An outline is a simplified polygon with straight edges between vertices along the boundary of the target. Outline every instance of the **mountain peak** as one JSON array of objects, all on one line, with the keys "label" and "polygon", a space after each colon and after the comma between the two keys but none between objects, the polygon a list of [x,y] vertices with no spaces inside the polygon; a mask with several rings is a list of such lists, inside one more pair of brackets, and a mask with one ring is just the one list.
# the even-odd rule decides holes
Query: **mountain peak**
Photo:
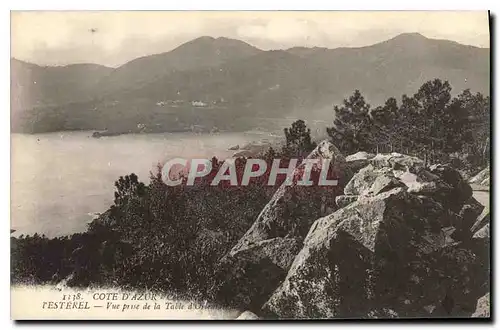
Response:
[{"label": "mountain peak", "polygon": [[428,39],[425,36],[420,33],[416,32],[409,32],[405,33],[402,33],[397,36],[397,37],[418,38],[423,38]]},{"label": "mountain peak", "polygon": [[214,40],[218,41],[222,41],[220,42],[227,41],[241,41],[239,40],[233,39],[225,37],[219,37]]},{"label": "mountain peak", "polygon": [[397,40],[397,41],[406,40],[412,41],[421,40],[426,40],[430,39],[421,34],[416,32],[410,32],[408,33],[402,33],[388,40],[388,41],[392,41]]},{"label": "mountain peak", "polygon": [[211,36],[201,36],[185,43],[176,48],[174,51],[176,50],[194,47],[216,47],[214,48],[228,47],[232,48],[237,47],[244,49],[256,51],[260,51],[259,49],[245,42],[240,40],[223,37],[219,37],[215,38]]},{"label": "mountain peak", "polygon": [[369,47],[379,47],[379,46],[392,48],[392,47],[408,49],[413,49],[422,47],[432,40],[419,33],[415,32],[408,33],[402,33],[392,38]]},{"label": "mountain peak", "polygon": [[214,37],[210,36],[201,36],[199,37],[194,39],[189,42],[212,42],[216,40]]}]

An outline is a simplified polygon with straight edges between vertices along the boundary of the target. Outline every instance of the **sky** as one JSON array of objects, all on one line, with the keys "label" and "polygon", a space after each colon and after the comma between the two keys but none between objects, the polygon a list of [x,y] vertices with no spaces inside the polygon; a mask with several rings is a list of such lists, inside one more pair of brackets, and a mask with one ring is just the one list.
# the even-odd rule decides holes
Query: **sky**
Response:
[{"label": "sky", "polygon": [[296,46],[337,48],[366,46],[389,39],[401,33],[416,32],[429,38],[449,39],[463,44],[489,48],[489,32],[488,13],[484,11],[441,12],[437,11],[413,12],[403,11],[341,12],[337,11],[307,12],[302,11],[284,12],[219,12],[132,11],[124,12],[111,11],[49,12],[12,11],[11,16],[11,57],[41,65],[63,65],[75,63],[93,63],[116,67],[138,57],[170,51],[185,42],[201,36],[224,37],[239,39],[261,49],[284,49]]}]

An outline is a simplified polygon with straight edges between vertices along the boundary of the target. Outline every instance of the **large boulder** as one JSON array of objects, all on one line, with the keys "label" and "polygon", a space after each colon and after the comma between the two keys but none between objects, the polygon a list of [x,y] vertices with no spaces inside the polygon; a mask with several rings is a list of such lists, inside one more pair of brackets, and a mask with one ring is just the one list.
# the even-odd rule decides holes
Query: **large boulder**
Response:
[{"label": "large boulder", "polygon": [[356,173],[347,184],[344,189],[344,193],[347,195],[363,195],[368,194],[373,184],[377,178],[381,175],[386,174],[391,172],[391,168],[377,168],[370,164],[363,168]]},{"label": "large boulder", "polygon": [[367,166],[372,158],[376,157],[374,156],[376,155],[362,151],[357,152],[357,153],[350,155],[345,158],[347,163],[349,167],[352,171],[356,172],[362,168]]},{"label": "large boulder", "polygon": [[340,195],[335,198],[336,204],[338,208],[342,208],[358,200],[359,196],[357,195]]},{"label": "large boulder", "polygon": [[450,166],[438,164],[430,166],[430,172],[435,175],[446,184],[451,187],[451,191],[441,201],[445,203],[448,207],[456,212],[459,212],[464,203],[472,197],[473,193],[471,186],[466,182],[458,171]]},{"label": "large boulder", "polygon": [[368,192],[369,195],[377,195],[384,192],[389,191],[395,188],[402,187],[406,188],[404,184],[397,178],[391,173],[384,173],[376,178]]},{"label": "large boulder", "polygon": [[372,165],[368,165],[357,172],[347,184],[344,190],[344,194],[349,195],[359,195],[363,194],[368,191],[371,186],[379,174],[376,170]]},{"label": "large boulder", "polygon": [[389,154],[378,154],[374,157],[369,160],[371,164],[378,168],[384,167],[388,167],[397,170],[404,170],[412,172],[416,172],[424,167],[424,161],[416,157],[411,156],[393,152]]},{"label": "large boulder", "polygon": [[476,255],[451,237],[455,229],[461,229],[462,219],[455,213],[450,211],[428,196],[413,195],[400,187],[374,195],[360,196],[358,200],[326,217],[320,218],[312,225],[301,250],[294,260],[285,279],[263,306],[263,311],[267,314],[283,318],[383,317],[397,316],[401,317],[430,316],[470,316],[475,309],[480,283],[472,276],[478,268]]},{"label": "large boulder", "polygon": [[459,213],[464,223],[462,233],[460,233],[463,240],[472,236],[472,228],[480,215],[481,215],[485,207],[480,203],[473,197],[471,197],[465,203],[462,207]]},{"label": "large boulder", "polygon": [[[409,193],[420,195],[428,196],[443,204],[446,208],[450,208],[455,212],[460,213],[462,206],[466,203],[470,203],[472,196],[472,189],[468,183],[464,180],[459,172],[447,165],[433,165],[428,168],[424,167],[422,161],[418,158],[397,154],[379,154],[369,161],[372,163],[357,172],[347,184],[343,191],[347,195],[365,195],[376,194],[382,191],[386,191],[399,186],[406,187]],[[473,203],[469,206],[474,209],[474,213],[478,209],[477,203]]]},{"label": "large boulder", "polygon": [[[290,186],[285,184],[281,185],[253,224],[229,252],[220,260],[218,272],[220,287],[216,288],[215,297],[223,302],[245,308],[251,308],[262,305],[276,287],[284,278],[293,259],[301,248],[303,239],[306,235],[313,220],[323,215],[321,210],[328,210],[324,205],[326,200],[334,205],[335,190],[341,193],[341,187],[329,187],[334,189],[316,190],[297,185],[295,178]],[[327,141],[322,141],[311,153],[307,159],[325,160],[330,160],[330,170],[343,175],[347,172],[345,158],[335,146]],[[294,178],[304,170],[304,162],[295,169]],[[317,195],[327,192],[323,197]]]},{"label": "large boulder", "polygon": [[487,224],[476,232],[474,233],[473,238],[482,238],[489,239],[490,237],[490,225],[489,223]]},{"label": "large boulder", "polygon": [[451,187],[443,182],[438,177],[423,169],[418,174],[409,172],[407,171],[398,173],[397,176],[408,188],[408,192],[415,194],[422,195],[431,195],[436,196],[436,194],[446,194],[451,191]]},{"label": "large boulder", "polygon": [[472,189],[466,181],[462,177],[460,173],[456,170],[447,165],[433,165],[428,168],[420,168],[416,171],[412,172],[408,171],[400,172],[394,171],[396,177],[400,179],[408,188],[409,193],[428,196],[443,204],[445,207],[449,208],[458,213],[466,202],[470,201],[472,196]]},{"label": "large boulder", "polygon": [[[260,241],[276,237],[284,237],[288,235],[295,236],[305,235],[312,222],[310,213],[298,212],[300,208],[309,206],[312,200],[319,200],[316,195],[306,196],[302,195],[299,201],[296,197],[296,191],[304,192],[303,186],[297,186],[295,181],[290,185],[284,184],[280,186],[271,199],[261,212],[254,223],[232,249],[229,255],[233,255],[250,244]],[[330,161],[330,165],[335,171],[341,175],[345,173],[346,165],[345,158],[335,146],[327,141],[323,141],[310,154],[306,159],[314,159]],[[295,169],[294,174],[302,172],[305,165],[303,163]],[[334,195],[330,198],[334,201]],[[309,208],[308,211],[315,211]]]},{"label": "large boulder", "polygon": [[279,284],[285,276],[295,256],[300,250],[302,243],[296,238],[286,238],[278,237],[249,244],[243,248],[235,252],[224,257],[219,266],[218,278],[219,288],[217,288],[216,297],[219,301],[229,305],[244,308],[258,309],[268,296]]},{"label": "large boulder", "polygon": [[[344,191],[345,195],[374,195],[398,187],[402,187],[407,188],[408,192],[417,195],[429,196],[455,212],[459,213],[463,205],[471,201],[472,195],[472,189],[469,185],[462,177],[458,171],[447,165],[434,165],[427,168],[423,166],[423,162],[419,158],[398,154],[379,154],[370,160],[370,164],[359,170],[345,186]],[[478,208],[476,202],[470,205],[475,213]],[[473,214],[472,213],[468,214],[468,221]]]},{"label": "large boulder", "polygon": [[483,212],[485,210],[485,206],[483,205],[473,197],[470,198],[470,199],[466,201],[459,213],[466,221],[471,223],[471,228],[474,223],[475,223],[478,218]]},{"label": "large boulder", "polygon": [[484,208],[481,213],[477,218],[471,228],[471,232],[474,233],[480,229],[481,228],[490,223],[490,213],[489,208]]},{"label": "large boulder", "polygon": [[[359,195],[363,195],[369,193],[375,180],[381,175],[385,175],[387,180],[388,177],[395,177],[406,184],[403,180],[405,178],[409,181],[417,181],[416,173],[421,173],[418,181],[431,181],[437,177],[430,178],[429,175],[422,172],[424,168],[424,162],[418,158],[397,153],[385,154],[376,154],[378,155],[362,158],[363,154],[357,153],[346,158],[352,161],[360,159],[365,160],[366,166],[358,170],[347,184],[344,190],[344,194]],[[390,179],[395,186],[402,186],[395,180]],[[406,175],[406,177],[401,177]]]},{"label": "large boulder", "polygon": [[483,294],[490,291],[490,279],[489,275],[491,270],[490,241],[490,224],[486,222],[486,224],[473,233],[472,239],[466,242],[466,243],[470,250],[471,250],[477,255],[481,270],[477,273],[473,274],[477,281],[481,281],[481,291]]}]

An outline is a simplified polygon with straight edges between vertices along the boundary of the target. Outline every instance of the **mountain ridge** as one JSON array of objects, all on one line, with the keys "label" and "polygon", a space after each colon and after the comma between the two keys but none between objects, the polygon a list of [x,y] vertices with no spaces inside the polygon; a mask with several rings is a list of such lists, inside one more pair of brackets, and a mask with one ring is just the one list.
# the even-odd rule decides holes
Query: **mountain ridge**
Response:
[{"label": "mountain ridge", "polygon": [[463,46],[479,49],[490,50],[490,47],[482,47],[461,43],[450,39],[434,38],[427,37],[420,33],[416,32],[404,32],[383,41],[361,46],[350,46],[352,47],[344,46],[335,47],[315,46],[296,46],[285,48],[264,50],[245,41],[233,38],[223,37],[201,36],[181,44],[168,51],[156,53],[152,53],[147,55],[137,57],[127,61],[124,63],[117,66],[111,66],[88,62],[82,62],[59,65],[43,65],[20,59],[11,56],[11,60],[14,60],[42,67],[62,67],[81,64],[93,64],[113,69],[115,69],[127,64],[138,59],[157,55],[161,55],[172,51],[186,44],[199,39],[205,39],[219,40],[217,39],[226,40],[232,40],[239,41],[248,45],[261,51],[270,51],[283,50],[287,51],[295,49],[316,49],[325,50],[348,49],[355,49],[369,47],[395,39],[400,38],[416,36],[429,40],[441,41],[445,41]]},{"label": "mountain ridge", "polygon": [[[32,121],[40,115],[54,117],[59,129],[101,129],[115,126],[134,127],[140,122],[148,122],[159,113],[163,122],[165,112],[175,106],[192,107],[193,102],[213,108],[231,108],[234,115],[251,111],[280,118],[285,115],[307,109],[307,114],[341,101],[355,89],[360,89],[367,99],[374,104],[383,103],[388,97],[414,93],[424,81],[436,78],[449,81],[457,93],[466,88],[488,94],[489,88],[489,48],[462,45],[452,41],[427,38],[421,34],[407,33],[370,46],[345,48],[295,47],[284,50],[261,50],[243,41],[222,37],[217,38],[205,36],[194,39],[168,52],[137,58],[117,68],[87,65],[91,70],[79,72],[86,64],[80,64],[58,67],[41,67],[20,61],[15,63],[11,80],[13,88],[11,95],[13,115],[16,129],[32,131],[37,124]],[[127,120],[131,123],[116,126],[116,122]],[[33,76],[41,77],[35,87]],[[64,72],[62,80],[55,72]],[[73,116],[79,117],[77,125]]]}]

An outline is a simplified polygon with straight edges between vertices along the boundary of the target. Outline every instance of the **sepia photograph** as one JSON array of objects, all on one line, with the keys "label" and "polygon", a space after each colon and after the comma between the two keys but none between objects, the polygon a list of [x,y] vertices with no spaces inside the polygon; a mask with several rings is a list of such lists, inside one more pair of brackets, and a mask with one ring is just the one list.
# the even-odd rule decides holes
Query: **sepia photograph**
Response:
[{"label": "sepia photograph", "polygon": [[10,266],[11,320],[348,320],[453,319],[490,320],[491,260],[490,256],[491,74],[490,12],[482,11],[10,11]]}]

